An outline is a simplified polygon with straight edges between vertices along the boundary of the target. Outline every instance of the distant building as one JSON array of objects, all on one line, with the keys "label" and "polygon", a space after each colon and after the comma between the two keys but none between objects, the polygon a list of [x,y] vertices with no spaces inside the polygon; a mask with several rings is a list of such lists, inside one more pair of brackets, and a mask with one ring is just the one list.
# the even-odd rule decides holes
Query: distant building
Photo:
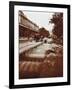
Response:
[{"label": "distant building", "polygon": [[26,17],[22,11],[19,11],[19,37],[25,37],[29,38],[33,36],[38,33],[39,27],[40,26],[38,26]]}]

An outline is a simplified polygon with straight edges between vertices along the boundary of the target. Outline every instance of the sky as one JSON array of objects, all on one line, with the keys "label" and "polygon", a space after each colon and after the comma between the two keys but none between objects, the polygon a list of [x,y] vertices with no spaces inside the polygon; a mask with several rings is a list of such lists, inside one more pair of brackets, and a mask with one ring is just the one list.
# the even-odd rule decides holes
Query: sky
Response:
[{"label": "sky", "polygon": [[51,33],[54,26],[54,24],[49,23],[50,19],[52,18],[54,13],[50,12],[39,12],[35,11],[37,12],[31,11],[23,11],[23,12],[29,20],[30,20],[39,26],[39,28],[44,27],[46,29]]}]

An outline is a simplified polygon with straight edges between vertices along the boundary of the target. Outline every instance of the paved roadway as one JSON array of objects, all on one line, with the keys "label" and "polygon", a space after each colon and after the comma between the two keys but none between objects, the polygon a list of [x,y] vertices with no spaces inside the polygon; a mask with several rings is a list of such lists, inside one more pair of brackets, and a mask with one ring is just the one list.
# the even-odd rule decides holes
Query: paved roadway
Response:
[{"label": "paved roadway", "polygon": [[27,42],[23,43],[20,43],[19,46],[19,52],[20,54],[27,51],[28,50],[38,46],[42,44],[42,42]]},{"label": "paved roadway", "polygon": [[33,57],[36,58],[34,57],[39,58],[44,58],[46,53],[46,51],[51,50],[53,50],[53,46],[54,47],[58,46],[55,44],[51,44],[46,43],[39,45],[39,46],[34,48],[30,50],[26,53],[26,56],[31,57]]}]

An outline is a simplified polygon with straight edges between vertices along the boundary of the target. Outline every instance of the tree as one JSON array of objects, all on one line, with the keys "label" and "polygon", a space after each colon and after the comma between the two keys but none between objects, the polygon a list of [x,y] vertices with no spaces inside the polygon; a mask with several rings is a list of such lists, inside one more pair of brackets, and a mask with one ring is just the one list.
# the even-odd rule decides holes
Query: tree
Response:
[{"label": "tree", "polygon": [[49,31],[47,30],[43,27],[39,29],[39,32],[40,36],[47,37],[50,35]]},{"label": "tree", "polygon": [[53,17],[50,22],[53,23],[54,23],[54,29],[52,30],[53,34],[57,36],[57,38],[61,38],[63,35],[63,13],[55,13],[53,16]]},{"label": "tree", "polygon": [[50,22],[53,23],[54,23],[54,27],[52,31],[54,37],[55,35],[56,39],[55,37],[54,40],[56,43],[63,44],[63,13],[55,13],[53,16],[53,17]]}]

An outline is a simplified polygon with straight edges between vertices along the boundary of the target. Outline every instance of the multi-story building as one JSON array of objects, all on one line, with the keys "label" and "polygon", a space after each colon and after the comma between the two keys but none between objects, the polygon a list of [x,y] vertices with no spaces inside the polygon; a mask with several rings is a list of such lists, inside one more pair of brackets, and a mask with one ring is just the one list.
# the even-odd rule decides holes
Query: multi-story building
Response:
[{"label": "multi-story building", "polygon": [[25,38],[29,38],[34,36],[34,35],[38,34],[39,30],[39,26],[34,23],[26,17],[22,11],[19,11],[19,35],[20,39],[21,37]]}]

